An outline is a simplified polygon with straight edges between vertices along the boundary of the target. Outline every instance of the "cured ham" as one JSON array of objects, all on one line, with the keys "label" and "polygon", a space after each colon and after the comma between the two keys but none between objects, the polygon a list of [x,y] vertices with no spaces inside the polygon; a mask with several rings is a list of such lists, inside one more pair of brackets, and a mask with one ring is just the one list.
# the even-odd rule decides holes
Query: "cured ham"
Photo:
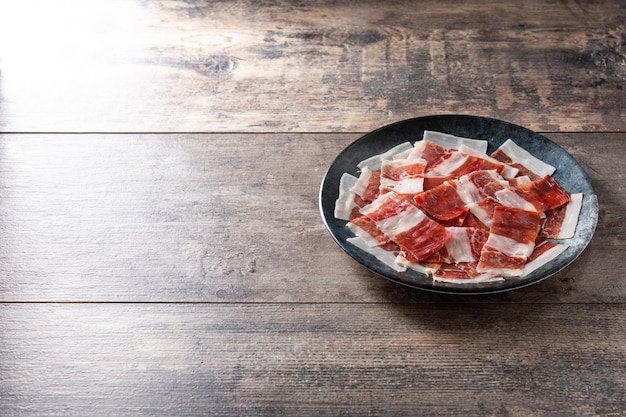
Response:
[{"label": "cured ham", "polygon": [[569,245],[555,243],[547,240],[543,240],[536,244],[535,247],[524,268],[521,275],[525,276],[553,260],[567,249]]},{"label": "cured ham", "polygon": [[546,176],[540,179],[526,183],[511,189],[507,189],[496,192],[496,197],[503,205],[513,207],[539,212],[545,212],[556,208],[568,203],[571,200],[569,194],[550,176]]},{"label": "cured ham", "polygon": [[491,156],[495,159],[518,168],[522,174],[531,177],[531,179],[537,179],[547,175],[551,175],[555,172],[556,168],[546,163],[535,157],[529,152],[516,144],[511,139],[507,139]]},{"label": "cured ham", "polygon": [[491,155],[486,154],[488,142],[425,130],[423,139],[414,143],[403,143],[359,163],[359,177],[348,174],[342,175],[335,210],[335,217],[346,221],[347,227],[355,235],[347,241],[376,258],[399,273],[409,269],[430,275],[434,281],[453,283],[485,282],[527,275],[558,257],[569,245],[545,239],[569,239],[575,235],[583,198],[582,194],[570,194],[553,179],[554,168],[538,159],[509,139]]},{"label": "cured ham", "polygon": [[379,188],[380,192],[394,191],[398,193],[409,194],[419,193],[423,191],[424,174],[427,164],[426,160],[419,158],[408,158],[404,159],[398,159],[387,161],[383,161],[381,165]]},{"label": "cured ham", "polygon": [[583,195],[581,193],[571,194],[569,203],[565,205],[549,211],[545,213],[546,217],[544,221],[540,235],[545,238],[558,239],[566,239],[574,237],[578,220],[582,206]]},{"label": "cured ham", "polygon": [[528,258],[533,252],[540,225],[540,218],[538,213],[504,206],[495,207],[492,223],[487,241],[483,247],[477,268],[478,272],[507,275],[508,276],[520,276],[523,272],[524,267]]}]

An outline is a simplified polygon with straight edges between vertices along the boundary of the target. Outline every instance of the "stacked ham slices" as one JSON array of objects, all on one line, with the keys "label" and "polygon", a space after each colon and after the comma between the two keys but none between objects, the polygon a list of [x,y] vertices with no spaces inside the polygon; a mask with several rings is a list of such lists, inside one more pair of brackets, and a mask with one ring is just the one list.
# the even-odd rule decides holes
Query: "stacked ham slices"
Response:
[{"label": "stacked ham slices", "polygon": [[509,140],[490,155],[486,154],[488,142],[425,130],[423,140],[413,143],[407,142],[360,162],[358,177],[346,173],[341,177],[339,195],[335,205],[335,217],[347,221],[347,226],[355,235],[347,240],[397,271],[402,272],[409,268],[432,276],[435,281],[458,283],[482,282],[525,276],[555,258],[567,248],[566,243],[557,241],[574,237],[582,202],[582,194],[568,194],[552,177],[555,169]]}]

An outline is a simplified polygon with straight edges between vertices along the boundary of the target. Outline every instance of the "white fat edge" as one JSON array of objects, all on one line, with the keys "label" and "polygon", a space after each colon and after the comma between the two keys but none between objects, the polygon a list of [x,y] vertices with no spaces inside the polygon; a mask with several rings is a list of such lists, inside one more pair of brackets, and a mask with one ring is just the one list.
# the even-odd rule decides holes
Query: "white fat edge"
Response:
[{"label": "white fat edge", "polygon": [[394,155],[396,155],[408,150],[409,150],[414,146],[409,142],[404,142],[394,147],[383,153],[375,155],[362,161],[357,164],[358,168],[362,169],[366,167],[374,171],[376,170],[380,170],[381,165],[383,160],[393,159]]},{"label": "white fat edge", "polygon": [[409,261],[401,255],[398,255],[395,260],[395,263],[406,268],[428,275],[432,275],[436,269],[432,267]]},{"label": "white fat edge", "polygon": [[426,177],[447,177],[450,173],[454,171],[464,164],[468,157],[460,152],[452,152],[451,156],[447,158],[443,161],[437,165],[430,171],[425,174]]},{"label": "white fat edge", "polygon": [[484,268],[476,267],[477,272],[506,277],[520,277],[524,270],[524,267],[515,269],[513,268],[505,268],[507,267],[499,268],[490,267],[488,268]]},{"label": "white fat edge", "polygon": [[558,239],[566,239],[574,237],[576,229],[579,219],[580,212],[582,208],[583,195],[584,194],[580,193],[570,195],[570,201],[567,205],[564,219],[559,232]]},{"label": "white fat edge", "polygon": [[409,159],[413,158],[411,156],[414,149],[412,145],[411,147],[403,151],[396,154],[392,155],[391,160],[400,160]]},{"label": "white fat edge", "polygon": [[541,177],[548,175],[551,175],[555,172],[556,168],[546,163],[534,156],[529,152],[516,144],[515,142],[509,139],[498,148],[504,153],[515,163],[519,164]]},{"label": "white fat edge", "polygon": [[422,140],[423,141],[419,141],[415,142],[412,149],[408,151],[407,159],[408,158],[422,158],[426,143]]},{"label": "white fat edge", "polygon": [[335,218],[343,220],[348,220],[354,208],[358,207],[354,200],[355,198],[355,193],[351,191],[358,179],[351,174],[345,173],[340,177],[339,191],[339,195],[335,203],[334,214]]},{"label": "white fat edge", "polygon": [[390,188],[395,192],[402,194],[418,194],[423,192],[423,188],[424,178],[406,178],[398,182]]},{"label": "white fat edge", "polygon": [[457,284],[465,284],[476,283],[493,282],[502,281],[505,279],[501,276],[496,274],[496,275],[488,273],[484,273],[476,277],[465,279],[459,279],[439,277],[433,275],[433,281],[448,283]]},{"label": "white fat edge", "polygon": [[521,185],[527,183],[531,182],[531,178],[525,175],[524,176],[520,176],[513,178],[512,178],[508,181],[512,181],[509,184],[509,186],[514,186],[516,187]]},{"label": "white fat edge", "polygon": [[492,227],[491,226],[492,220],[492,216],[478,204],[480,202],[472,203],[466,206],[473,215],[488,228]]},{"label": "white fat edge", "polygon": [[418,225],[428,217],[420,210],[416,206],[411,206],[403,211],[395,215],[380,221],[376,223],[379,229],[385,234],[393,239],[396,236],[413,228]]},{"label": "white fat edge", "polygon": [[355,194],[361,196],[364,194],[368,187],[372,172],[368,167],[364,167],[361,171],[357,180],[351,188],[350,191]]},{"label": "white fat edge", "polygon": [[467,205],[475,203],[483,199],[477,187],[471,181],[467,174],[454,181],[457,193],[463,202]]},{"label": "white fat edge", "polygon": [[361,214],[366,215],[370,214],[376,211],[389,199],[393,197],[394,193],[385,193],[381,194],[372,202],[366,205],[360,209]]},{"label": "white fat edge", "polygon": [[508,207],[517,208],[533,212],[537,212],[536,207],[531,203],[521,197],[516,193],[509,189],[505,189],[496,192],[495,195],[496,199],[503,205]]},{"label": "white fat edge", "polygon": [[481,158],[496,164],[503,165],[504,169],[502,173],[502,177],[506,179],[513,178],[516,176],[519,171],[519,169],[506,164],[491,157],[487,155],[483,152],[480,152],[467,146],[461,145],[459,148],[459,152]]},{"label": "white fat edge", "polygon": [[525,276],[553,260],[566,250],[568,247],[568,245],[562,244],[556,244],[558,245],[553,247],[541,255],[537,258],[529,262],[525,265],[521,276]]},{"label": "white fat edge", "polygon": [[446,228],[451,234],[451,238],[445,246],[449,256],[455,263],[466,262],[473,262],[477,261],[472,254],[472,250],[467,228],[463,227],[448,227]]},{"label": "white fat edge", "polygon": [[[380,190],[393,190],[399,193],[406,194],[423,192],[423,174],[418,177],[408,177],[399,181],[394,180],[381,176]],[[382,161],[381,170],[388,166],[394,168],[400,168],[406,166],[410,166],[418,164],[422,164],[426,167],[426,160],[420,158],[408,157],[402,159]],[[413,179],[420,180],[418,181],[409,181]]]},{"label": "white fat edge", "polygon": [[457,136],[440,132],[424,130],[423,140],[430,142],[448,149],[459,149],[459,147],[463,145],[474,149],[483,153],[486,153],[488,146],[488,141],[484,140],[474,139]]},{"label": "white fat edge", "polygon": [[486,242],[485,246],[498,251],[510,257],[523,258],[528,258],[532,253],[535,247],[535,243],[534,241],[527,243],[518,242],[506,236],[498,235],[494,233],[490,233]]},{"label": "white fat edge", "polygon": [[358,237],[347,238],[347,242],[348,242],[360,249],[372,255],[381,262],[391,268],[398,272],[402,272],[406,271],[406,267],[400,265],[395,262],[396,255],[392,252],[386,250],[380,247],[371,247]]},{"label": "white fat edge", "polygon": [[373,247],[380,246],[381,243],[373,236],[364,230],[353,223],[348,222],[346,226],[354,235],[358,237],[369,247]]}]

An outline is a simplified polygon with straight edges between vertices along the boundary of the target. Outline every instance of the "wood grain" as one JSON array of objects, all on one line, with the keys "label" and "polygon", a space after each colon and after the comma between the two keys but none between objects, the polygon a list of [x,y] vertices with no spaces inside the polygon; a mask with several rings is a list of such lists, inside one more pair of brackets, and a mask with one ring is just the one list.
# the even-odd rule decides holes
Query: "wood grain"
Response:
[{"label": "wood grain", "polygon": [[95,0],[88,2],[6,0],[0,3],[0,131],[11,132],[361,132],[401,119],[436,113],[459,113],[492,116],[543,131],[613,131],[626,129],[626,53],[624,46],[626,8],[623,2],[541,1],[479,3],[431,0],[416,4],[406,1],[381,2],[317,1],[175,1]]},{"label": "wood grain", "polygon": [[[211,134],[181,135],[4,135],[0,139],[0,301],[144,302],[427,302],[452,301],[460,299],[410,290],[367,272],[339,249],[325,229],[318,208],[318,194],[322,176],[337,153],[359,136],[353,134],[313,135],[308,134],[252,135]],[[573,266],[540,284],[512,293],[478,298],[462,298],[466,301],[571,302],[625,302],[626,284],[614,262],[625,254],[624,208],[626,204],[623,167],[626,156],[623,134],[573,134],[548,134],[580,162],[594,183],[600,204],[600,219],[594,240]]]},{"label": "wood grain", "polygon": [[626,320],[622,305],[454,305],[427,306],[363,304],[162,305],[144,304],[3,304],[0,309],[0,408],[5,415],[131,416],[339,415],[392,415],[621,416],[626,408]]}]

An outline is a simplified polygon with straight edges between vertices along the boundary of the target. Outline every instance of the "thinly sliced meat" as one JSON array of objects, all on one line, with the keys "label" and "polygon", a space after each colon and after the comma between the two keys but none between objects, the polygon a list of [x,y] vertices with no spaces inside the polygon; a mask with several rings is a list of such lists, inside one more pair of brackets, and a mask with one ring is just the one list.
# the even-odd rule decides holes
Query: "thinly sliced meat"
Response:
[{"label": "thinly sliced meat", "polygon": [[550,175],[543,178],[523,184],[513,189],[502,190],[496,193],[496,196],[501,203],[506,206],[521,208],[525,210],[533,210],[539,212],[544,212],[561,206],[566,204],[571,200],[569,195]]},{"label": "thinly sliced meat", "polygon": [[348,220],[355,215],[355,212],[358,212],[359,206],[355,201],[356,194],[351,190],[357,182],[357,178],[345,172],[340,178],[339,193],[337,200],[335,201],[334,214],[335,218],[343,220]]},{"label": "thinly sliced meat", "polygon": [[346,226],[357,236],[361,238],[367,245],[372,247],[377,246],[382,246],[391,243],[391,239],[384,233],[380,230],[375,221],[366,216],[360,216],[348,222]]},{"label": "thinly sliced meat", "polygon": [[457,192],[466,205],[472,204],[482,200],[487,197],[494,197],[496,192],[508,188],[508,182],[501,177],[495,170],[480,170],[464,175],[455,181]]},{"label": "thinly sliced meat", "polygon": [[506,179],[513,178],[518,174],[519,170],[516,168],[495,159],[483,153],[463,145],[459,147],[459,151],[467,155],[470,155],[484,160],[490,163],[495,167],[503,167],[501,168],[488,168],[486,163],[484,168],[478,168],[474,170],[482,169],[486,170],[493,169],[497,169],[500,174]]},{"label": "thinly sliced meat", "polygon": [[[517,177],[509,179],[508,181],[510,186],[512,187],[516,187],[531,181],[531,178],[527,175],[518,175]],[[536,176],[534,179],[538,179]]]},{"label": "thinly sliced meat", "polygon": [[567,249],[568,245],[554,243],[550,241],[544,240],[537,243],[533,252],[528,259],[521,276],[525,276],[553,260]]},{"label": "thinly sliced meat", "polygon": [[426,177],[441,177],[458,178],[462,176],[478,169],[499,169],[501,173],[503,168],[503,164],[494,164],[483,159],[456,151],[450,154],[447,158],[436,165],[431,167],[427,171]]},{"label": "thinly sliced meat", "polygon": [[574,237],[579,218],[580,212],[582,208],[583,193],[577,193],[570,196],[570,202],[557,208],[546,212],[546,217],[543,223],[540,235],[545,238],[560,239],[566,239]]},{"label": "thinly sliced meat", "polygon": [[375,200],[380,195],[380,171],[373,171],[366,167],[362,169],[360,174],[350,191],[361,198],[364,203],[369,203]]},{"label": "thinly sliced meat", "polygon": [[538,213],[508,207],[500,206],[495,209],[489,236],[482,250],[477,270],[479,272],[516,276],[521,275],[527,259],[533,252],[540,225],[540,218]]},{"label": "thinly sliced meat", "polygon": [[381,166],[380,181],[380,188],[382,192],[392,190],[398,193],[409,194],[416,194],[423,191],[424,175],[427,163],[424,159],[418,158],[407,158],[403,159],[383,161]]},{"label": "thinly sliced meat", "polygon": [[387,218],[392,217],[402,212],[410,206],[413,206],[409,196],[392,192],[382,194],[374,201],[361,209],[360,212],[376,222],[378,222]]},{"label": "thinly sliced meat", "polygon": [[400,254],[410,262],[419,262],[427,258],[441,249],[447,243],[451,236],[445,227],[430,218],[415,206],[412,206],[392,217],[389,217],[377,222],[377,226],[397,244],[400,246]]},{"label": "thinly sliced meat", "polygon": [[481,224],[488,230],[491,228],[492,220],[496,207],[503,206],[500,202],[493,198],[489,197],[475,203],[470,204],[467,206],[472,216],[476,220]]},{"label": "thinly sliced meat", "polygon": [[429,177],[425,176],[424,179],[423,187],[423,191],[427,191],[436,187],[444,183],[444,182],[454,180],[452,177],[444,176],[446,177]]},{"label": "thinly sliced meat", "polygon": [[461,199],[453,182],[448,181],[436,187],[421,193],[414,196],[413,202],[424,211],[436,219],[444,221],[457,218],[468,211],[465,206],[465,202]]},{"label": "thinly sliced meat", "polygon": [[394,270],[398,272],[402,272],[406,271],[406,267],[402,266],[395,262],[397,255],[392,251],[388,250],[383,247],[375,246],[373,247],[369,245],[359,237],[353,237],[347,239],[347,243],[348,242],[362,250],[367,253],[371,254],[383,263]]},{"label": "thinly sliced meat", "polygon": [[460,264],[444,264],[433,273],[433,279],[434,281],[458,284],[478,283],[482,282],[501,281],[505,279],[502,276],[485,273],[480,273],[476,271],[476,263],[462,263]]},{"label": "thinly sliced meat", "polygon": [[414,144],[414,147],[409,156],[411,158],[421,158],[427,161],[427,171],[430,171],[452,155],[455,151],[435,144],[431,142],[423,140]]},{"label": "thinly sliced meat", "polygon": [[430,142],[447,149],[459,149],[460,146],[464,145],[483,153],[486,153],[488,146],[488,141],[484,140],[474,139],[457,136],[440,132],[425,130],[423,134],[423,140]]},{"label": "thinly sliced meat", "polygon": [[367,168],[373,171],[379,171],[384,160],[393,159],[395,155],[401,154],[414,148],[410,142],[404,142],[392,148],[385,152],[375,155],[360,162],[357,167],[361,169]]},{"label": "thinly sliced meat", "polygon": [[427,275],[431,275],[437,270],[441,267],[441,263],[419,262],[412,262],[400,255],[398,255],[395,260],[395,264],[396,263],[401,266]]},{"label": "thinly sliced meat", "polygon": [[471,182],[475,186],[479,193],[483,198],[488,197],[495,197],[495,193],[503,189],[509,188],[509,184],[496,170],[478,170],[480,171],[475,171],[461,178],[462,181],[465,178]]},{"label": "thinly sliced meat", "polygon": [[446,229],[451,233],[451,238],[445,246],[449,258],[451,263],[476,262],[479,260],[482,249],[488,238],[489,233],[480,228],[456,227],[450,227]]},{"label": "thinly sliced meat", "polygon": [[[517,145],[517,144],[510,139],[507,139],[492,155],[492,157],[507,163],[512,163],[519,167],[523,167],[524,168],[519,170],[522,175],[527,175],[530,177],[534,177],[533,179],[541,178],[554,173],[556,168],[546,163],[532,155],[531,153]],[[529,172],[535,175],[528,175]]]}]

